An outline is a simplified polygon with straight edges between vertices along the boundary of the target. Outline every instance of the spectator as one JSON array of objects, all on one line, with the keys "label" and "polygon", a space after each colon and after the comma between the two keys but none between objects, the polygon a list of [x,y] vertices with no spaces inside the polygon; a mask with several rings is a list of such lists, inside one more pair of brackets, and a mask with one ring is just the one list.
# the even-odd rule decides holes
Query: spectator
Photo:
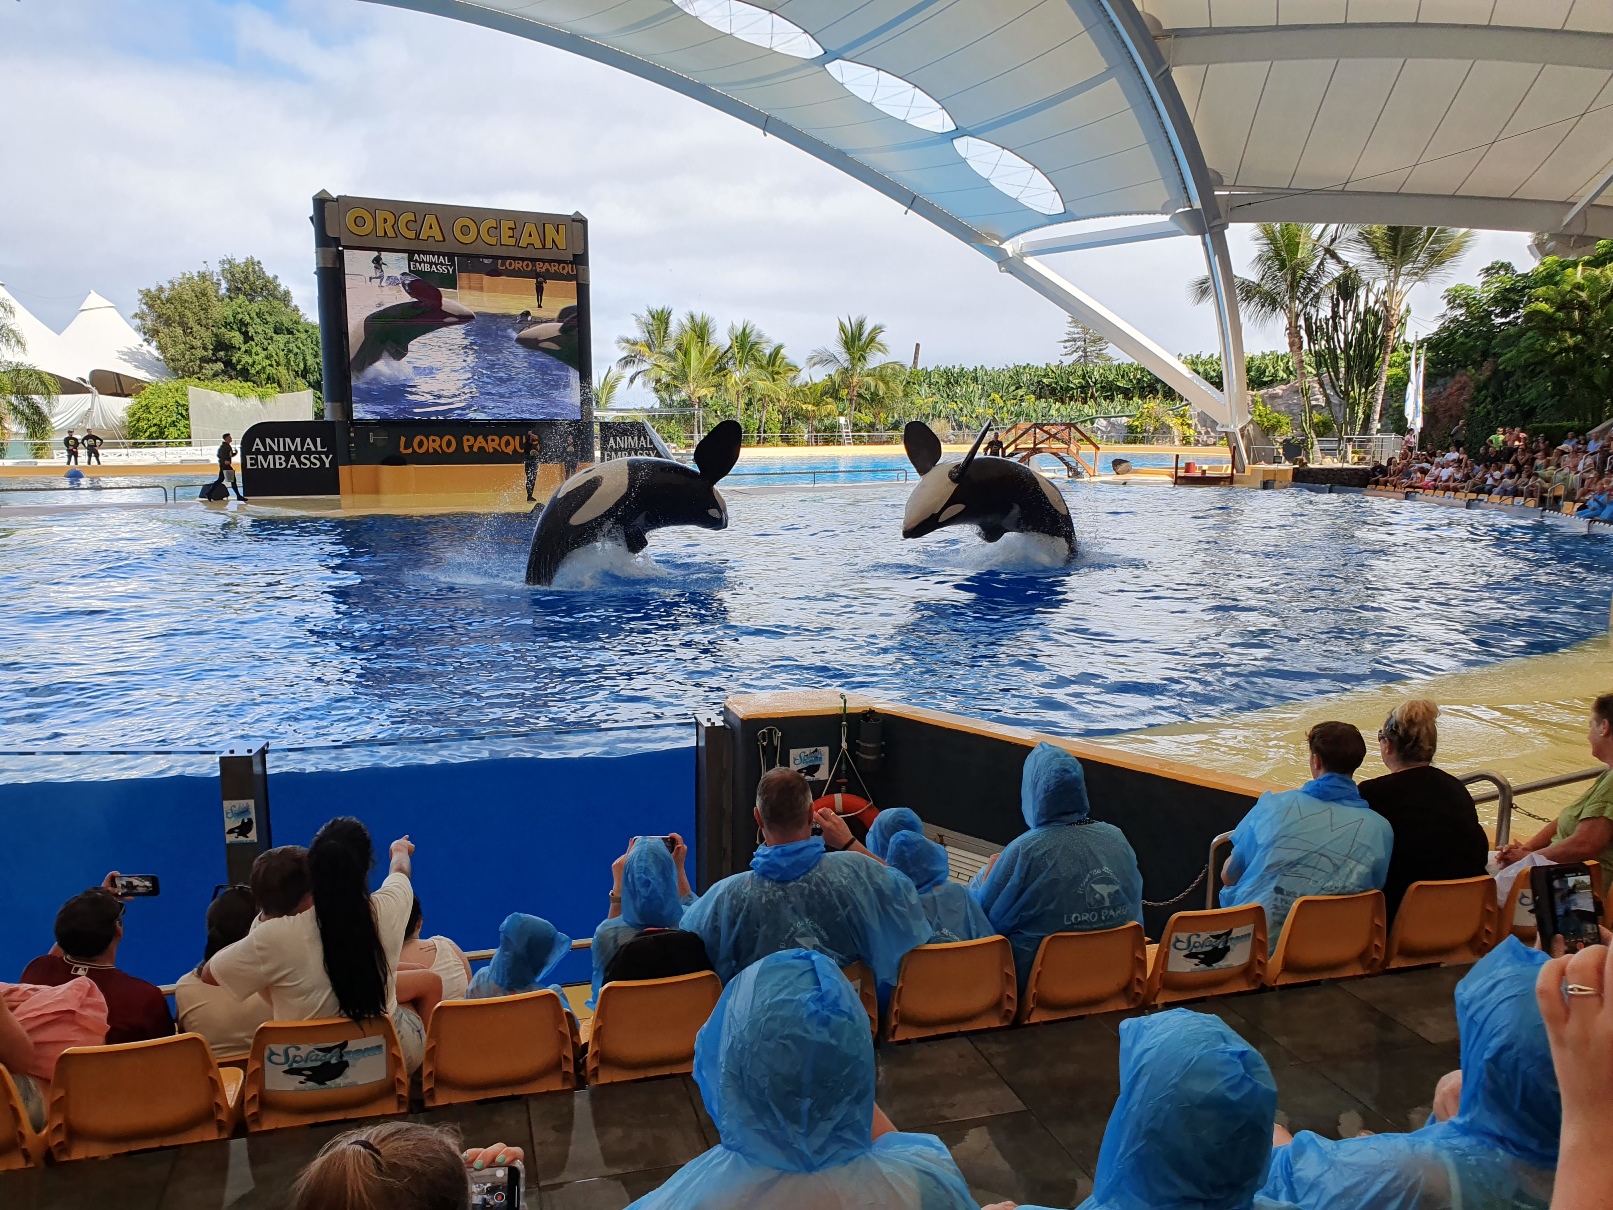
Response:
[{"label": "spectator", "polygon": [[[466,999],[491,998],[542,990],[545,980],[570,950],[571,939],[543,918],[521,913],[511,913],[503,922],[500,928],[498,948],[488,966],[474,975],[465,993]],[[557,985],[551,990],[562,991]]]},{"label": "spectator", "polygon": [[640,1210],[725,1210],[730,1207],[811,1207],[815,1210],[974,1210],[976,1204],[946,1146],[934,1135],[898,1133],[875,1103],[875,1065],[868,1018],[855,992],[829,956],[800,948],[767,955],[732,981],[697,1038],[694,1077],[722,1142],[688,1163],[657,1190],[631,1204]]},{"label": "spectator", "polygon": [[683,868],[687,850],[680,836],[671,835],[676,847],[670,851],[660,837],[636,837],[626,852],[612,864],[614,888],[610,896],[609,916],[596,927],[591,947],[593,970],[589,1008],[594,1006],[614,960],[623,947],[645,934],[666,939],[653,944],[668,947],[687,955],[687,961],[680,961],[676,952],[660,967],[672,975],[712,969],[701,939],[681,929],[685,910],[696,901]]},{"label": "spectator", "polygon": [[995,931],[979,906],[963,885],[950,881],[947,853],[942,846],[919,833],[901,831],[891,838],[888,854],[889,864],[908,877],[919,894],[920,901],[934,929],[929,940],[931,944],[975,940],[991,936]]},{"label": "spectator", "polygon": [[[1219,1018],[1182,1009],[1120,1022],[1120,1093],[1107,1123],[1097,1161],[1092,1195],[1079,1210],[1139,1210],[1168,1207],[1177,1210],[1241,1210],[1277,1206],[1257,1195],[1271,1162],[1277,1090],[1266,1060]],[[1014,1210],[1012,1203],[1001,1203],[986,1210]],[[1024,1205],[1017,1210],[1045,1210]]]},{"label": "spectator", "polygon": [[1561,1094],[1562,1124],[1552,1210],[1604,1210],[1613,1179],[1613,1080],[1613,1014],[1606,993],[1613,985],[1613,951],[1605,943],[1548,962],[1541,968],[1536,993]]},{"label": "spectator", "polygon": [[1420,698],[1400,704],[1389,715],[1378,734],[1381,758],[1390,773],[1361,783],[1358,791],[1369,807],[1389,821],[1393,834],[1391,855],[1384,885],[1388,919],[1392,922],[1407,888],[1415,881],[1469,878],[1485,874],[1490,846],[1469,790],[1457,779],[1432,764],[1437,747],[1437,704]]},{"label": "spectator", "polygon": [[76,978],[60,985],[0,984],[0,1068],[9,1073],[30,1122],[37,1132],[46,1128],[47,1094],[60,1054],[69,1047],[104,1045],[107,1037],[108,1015],[107,1002],[97,984],[86,978]]},{"label": "spectator", "polygon": [[31,961],[20,975],[19,983],[58,986],[82,975],[96,983],[105,998],[107,1009],[106,1045],[168,1037],[174,1033],[174,1022],[162,991],[155,985],[117,969],[114,960],[124,933],[122,919],[126,905],[110,889],[118,872],[109,873],[103,885],[73,896],[60,909],[54,922],[55,945],[50,952]]},{"label": "spectator", "polygon": [[423,925],[423,910],[418,895],[413,900],[400,959],[400,971],[432,970],[441,980],[441,1000],[464,998],[470,977],[470,965],[461,948],[447,936],[435,936],[422,940],[420,936]]},{"label": "spectator", "polygon": [[726,983],[758,959],[776,951],[801,945],[804,939],[841,966],[864,960],[881,986],[893,987],[902,956],[929,939],[932,929],[911,883],[856,845],[846,824],[827,808],[816,813],[822,835],[814,835],[811,791],[800,773],[777,767],[760,778],[754,814],[765,840],[750,861],[751,870],[725,878],[707,891],[684,915],[683,927],[700,935],[719,976]]},{"label": "spectator", "polygon": [[1535,853],[1546,863],[1565,864],[1595,860],[1601,863],[1603,886],[1613,886],[1613,794],[1613,691],[1594,700],[1588,731],[1589,744],[1592,757],[1607,768],[1586,792],[1561,812],[1554,823],[1549,823],[1528,840],[1511,842],[1498,851],[1498,860],[1505,868]]},{"label": "spectator", "polygon": [[1142,881],[1132,846],[1118,827],[1090,819],[1083,767],[1075,757],[1047,743],[1039,743],[1027,757],[1022,773],[1021,810],[1028,829],[979,871],[968,888],[997,933],[1007,936],[1012,946],[1021,996],[1042,939],[1060,931],[1099,931],[1142,920]]},{"label": "spectator", "polygon": [[97,434],[90,428],[86,432],[82,440],[85,456],[85,465],[94,464],[101,465],[100,449],[104,442],[103,438]]},{"label": "spectator", "polygon": [[[344,1016],[357,1022],[387,1014],[392,1019],[410,1072],[417,1070],[423,1058],[425,1036],[421,1009],[432,1006],[428,995],[411,1007],[400,1003],[397,969],[414,894],[410,880],[412,845],[406,836],[391,843],[389,873],[373,896],[368,891],[368,877],[375,858],[369,833],[359,820],[343,816],[327,822],[316,835],[307,854],[313,910],[259,922],[245,938],[221,950],[202,966],[202,982],[219,985],[242,1001],[260,992],[270,1001],[275,1020],[308,1020]],[[429,972],[412,972],[416,979],[435,979]]]},{"label": "spectator", "polygon": [[272,848],[260,854],[254,861],[249,878],[251,892],[260,912],[260,918],[264,920],[296,915],[313,907],[308,868],[308,849],[292,845]]},{"label": "spectator", "polygon": [[[413,1122],[389,1121],[341,1134],[329,1141],[300,1175],[292,1191],[292,1210],[470,1210],[470,1187],[467,1170],[518,1163],[524,1159],[523,1149],[500,1144],[461,1153],[454,1128],[429,1126]],[[536,1188],[525,1204],[537,1205]]]},{"label": "spectator", "polygon": [[1274,949],[1294,901],[1302,896],[1351,894],[1384,887],[1393,843],[1390,821],[1370,810],[1351,778],[1365,757],[1365,743],[1356,726],[1341,722],[1324,722],[1312,727],[1307,737],[1312,780],[1296,790],[1263,793],[1232,834],[1233,850],[1223,869],[1222,906],[1258,903],[1265,909],[1270,947]]},{"label": "spectator", "polygon": [[1562,1115],[1557,1084],[1551,1073],[1547,1035],[1533,991],[1547,957],[1509,937],[1471,968],[1456,989],[1456,1009],[1461,1038],[1461,1087],[1457,1114],[1407,1134],[1385,1134],[1332,1141],[1304,1131],[1276,1151],[1263,1193],[1271,1198],[1332,1210],[1443,1210],[1447,1207],[1501,1207],[1544,1206],[1550,1198]]},{"label": "spectator", "polygon": [[250,1050],[257,1027],[274,1017],[268,1000],[256,993],[239,1000],[223,987],[207,984],[201,978],[202,967],[220,950],[244,938],[252,927],[258,909],[250,889],[243,887],[226,886],[218,888],[206,914],[206,941],[202,963],[179,979],[174,992],[181,1032],[196,1032],[206,1039],[215,1057],[222,1058],[243,1055]]},{"label": "spectator", "polygon": [[882,861],[887,860],[888,847],[893,837],[900,832],[907,831],[924,835],[923,823],[913,810],[903,807],[883,809],[876,814],[873,824],[869,827],[866,845],[871,854]]}]

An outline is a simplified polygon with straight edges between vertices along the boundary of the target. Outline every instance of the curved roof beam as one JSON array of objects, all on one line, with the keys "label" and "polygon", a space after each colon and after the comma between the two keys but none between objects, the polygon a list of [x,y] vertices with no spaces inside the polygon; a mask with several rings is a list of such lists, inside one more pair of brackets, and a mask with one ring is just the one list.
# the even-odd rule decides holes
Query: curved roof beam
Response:
[{"label": "curved roof beam", "polygon": [[[1375,223],[1414,225],[1441,225],[1526,232],[1565,231],[1563,202],[1550,200],[1380,192],[1325,188],[1308,190],[1244,189],[1224,191],[1219,199],[1231,222]],[[1587,204],[1575,212],[1571,233],[1613,239],[1613,206]]]},{"label": "curved roof beam", "polygon": [[1555,65],[1613,71],[1613,39],[1604,33],[1519,27],[1412,23],[1343,23],[1272,26],[1165,29],[1154,37],[1171,68],[1225,63],[1357,59],[1489,61]]}]

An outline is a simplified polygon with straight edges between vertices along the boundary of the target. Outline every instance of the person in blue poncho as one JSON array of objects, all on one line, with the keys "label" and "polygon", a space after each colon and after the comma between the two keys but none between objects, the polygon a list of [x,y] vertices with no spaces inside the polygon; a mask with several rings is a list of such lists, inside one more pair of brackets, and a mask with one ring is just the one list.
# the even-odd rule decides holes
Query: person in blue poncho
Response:
[{"label": "person in blue poncho", "polygon": [[822,835],[812,835],[814,820],[810,788],[802,775],[780,767],[765,773],[758,784],[755,814],[765,842],[753,855],[750,870],[726,878],[711,887],[684,915],[682,927],[699,935],[720,978],[726,983],[754,961],[778,950],[799,947],[817,950],[843,966],[858,960],[867,963],[880,985],[894,986],[901,958],[911,949],[928,941],[933,930],[911,881],[869,855],[853,841],[848,826],[826,808],[815,815]]},{"label": "person in blue poncho", "polygon": [[1388,820],[1372,810],[1358,792],[1352,776],[1365,758],[1365,743],[1357,727],[1344,722],[1322,722],[1308,732],[1312,780],[1296,790],[1263,793],[1232,833],[1232,852],[1223,869],[1220,905],[1227,907],[1256,903],[1265,909],[1269,945],[1273,952],[1295,899],[1310,895],[1343,895],[1384,888],[1392,850],[1394,833]]},{"label": "person in blue poncho", "polygon": [[688,1163],[657,1190],[631,1204],[641,1210],[726,1210],[731,1207],[811,1207],[815,1210],[975,1210],[977,1204],[945,1145],[933,1135],[897,1132],[875,1104],[875,1064],[868,1019],[854,990],[831,959],[810,950],[789,949],[763,957],[730,983],[697,1037],[693,1075],[722,1142]]},{"label": "person in blue poncho", "polygon": [[946,851],[942,846],[919,833],[903,830],[890,838],[887,853],[888,864],[908,877],[917,891],[925,912],[933,927],[930,943],[969,941],[991,936],[995,933],[990,922],[964,886],[949,880],[949,869]]},{"label": "person in blue poncho", "polygon": [[904,831],[924,835],[923,823],[915,812],[905,806],[880,810],[868,830],[866,846],[871,853],[882,861],[888,861],[888,847],[893,837]]},{"label": "person in blue poncho", "polygon": [[1510,937],[1475,965],[1456,988],[1455,1003],[1461,1038],[1460,1106],[1454,1116],[1407,1134],[1385,1134],[1334,1141],[1304,1131],[1276,1150],[1263,1192],[1310,1210],[1521,1210],[1532,1206],[1543,1210],[1551,1201],[1561,1122],[1561,1101],[1534,986],[1547,957]]},{"label": "person in blue poncho", "polygon": [[1082,767],[1075,756],[1042,742],[1027,757],[1022,774],[1021,810],[1029,831],[1020,835],[975,876],[968,888],[997,933],[1007,936],[1012,946],[1021,995],[1042,939],[1056,932],[1099,931],[1142,920],[1142,881],[1133,849],[1120,828],[1088,818],[1089,806]]},{"label": "person in blue poncho", "polygon": [[522,913],[511,913],[503,922],[499,931],[499,945],[489,965],[473,975],[465,994],[465,999],[488,998],[524,993],[543,989],[544,981],[570,950],[571,939],[542,918]]},{"label": "person in blue poncho", "polygon": [[[1266,1060],[1219,1018],[1177,1008],[1155,1015],[1120,1022],[1120,1094],[1109,1117],[1099,1153],[1092,1194],[1077,1210],[1276,1210],[1283,1205],[1259,1194],[1271,1159],[1277,1091]],[[1008,1210],[1009,1202],[987,1210]],[[1045,1210],[1024,1205],[1020,1210]]]},{"label": "person in blue poncho", "polygon": [[676,849],[669,850],[661,837],[635,837],[626,853],[612,865],[615,884],[610,901],[610,914],[595,930],[591,948],[593,964],[592,991],[587,1007],[594,1008],[610,962],[622,946],[649,929],[680,929],[685,909],[696,901],[683,867],[687,849],[679,835],[671,835]]}]

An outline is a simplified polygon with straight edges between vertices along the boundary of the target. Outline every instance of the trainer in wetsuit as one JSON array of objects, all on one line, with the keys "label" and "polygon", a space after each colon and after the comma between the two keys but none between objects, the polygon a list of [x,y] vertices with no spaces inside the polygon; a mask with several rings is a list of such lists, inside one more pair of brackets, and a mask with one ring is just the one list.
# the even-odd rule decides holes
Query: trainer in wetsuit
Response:
[{"label": "trainer in wetsuit", "polygon": [[526,433],[526,440],[524,463],[526,498],[529,502],[535,502],[534,491],[540,464],[541,432],[533,425]]},{"label": "trainer in wetsuit", "polygon": [[82,440],[82,444],[85,452],[85,464],[102,464],[99,450],[103,443],[103,438],[93,432],[93,429],[88,429]]},{"label": "trainer in wetsuit", "polygon": [[219,469],[218,483],[226,483],[233,489],[238,500],[246,500],[239,487],[235,470],[233,466],[234,449],[231,443],[231,434],[225,433],[217,450]]},{"label": "trainer in wetsuit", "polygon": [[73,465],[79,462],[80,439],[75,434],[74,430],[69,430],[63,440],[63,444],[66,455],[67,465]]}]

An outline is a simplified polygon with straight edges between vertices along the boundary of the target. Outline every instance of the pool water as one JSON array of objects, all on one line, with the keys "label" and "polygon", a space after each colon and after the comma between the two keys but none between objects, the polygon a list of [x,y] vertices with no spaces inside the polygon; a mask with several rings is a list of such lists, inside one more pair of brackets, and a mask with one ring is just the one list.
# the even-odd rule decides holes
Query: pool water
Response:
[{"label": "pool water", "polygon": [[[1063,483],[1083,546],[1075,563],[1061,566],[1037,540],[1011,535],[994,546],[961,529],[903,542],[900,515],[911,483],[814,488],[728,485],[729,530],[660,530],[643,556],[596,548],[572,557],[554,590],[522,583],[532,519],[523,515],[301,516],[208,511],[199,506],[10,514],[0,525],[0,594],[6,620],[0,686],[4,747],[109,748],[331,743],[544,727],[685,720],[735,692],[837,686],[1074,736],[1209,718],[1377,683],[1559,649],[1607,629],[1613,543],[1518,517],[1299,491],[1176,490]],[[0,761],[0,778],[19,776],[16,761]],[[151,757],[141,772],[171,766]]]}]

